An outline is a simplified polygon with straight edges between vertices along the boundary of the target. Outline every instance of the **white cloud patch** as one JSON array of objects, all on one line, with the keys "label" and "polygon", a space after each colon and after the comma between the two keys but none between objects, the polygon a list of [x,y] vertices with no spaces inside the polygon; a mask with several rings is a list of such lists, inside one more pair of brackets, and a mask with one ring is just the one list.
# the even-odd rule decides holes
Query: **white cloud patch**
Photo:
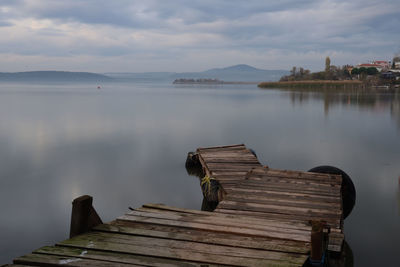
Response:
[{"label": "white cloud patch", "polygon": [[[45,61],[49,63],[48,69],[55,68],[59,65],[72,69],[79,69],[83,65],[87,67],[86,71],[130,71],[153,70],[162,71],[161,67],[174,66],[176,71],[200,70],[223,65],[245,63],[269,69],[289,69],[292,65],[303,66],[316,70],[321,69],[321,61],[326,55],[335,56],[331,59],[338,64],[356,64],[361,61],[377,59],[390,59],[399,48],[400,36],[396,34],[399,23],[400,3],[396,1],[328,1],[281,1],[277,3],[265,3],[265,1],[186,1],[182,0],[168,1],[98,1],[90,0],[61,2],[46,0],[42,1],[26,0],[4,1],[0,4],[0,54],[15,61],[13,65],[7,64],[7,60],[0,62],[0,71],[23,71],[28,64],[31,70],[39,69]],[[99,62],[108,62],[109,70],[99,66]],[[50,63],[57,60],[62,61],[53,67]],[[35,63],[34,58],[42,59]],[[119,69],[120,65],[126,69]]]}]

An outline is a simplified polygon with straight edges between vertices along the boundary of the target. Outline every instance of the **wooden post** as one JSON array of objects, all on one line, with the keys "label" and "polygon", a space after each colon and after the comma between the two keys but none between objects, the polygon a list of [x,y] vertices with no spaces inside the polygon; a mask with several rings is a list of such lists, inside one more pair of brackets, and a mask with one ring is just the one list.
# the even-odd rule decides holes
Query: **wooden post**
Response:
[{"label": "wooden post", "polygon": [[324,233],[323,229],[324,229],[325,222],[319,221],[311,221],[312,226],[311,241],[311,246],[310,261],[313,266],[322,266],[323,264],[324,248]]},{"label": "wooden post", "polygon": [[197,177],[201,178],[205,176],[202,165],[201,165],[198,154],[194,152],[189,152],[186,161],[185,166],[188,173],[190,175],[199,176]]},{"label": "wooden post", "polygon": [[90,230],[95,226],[102,223],[101,219],[95,210],[92,205],[93,200],[92,196],[84,195],[73,200],[72,205],[71,223],[70,228],[70,238],[71,238],[82,233],[84,233]]}]

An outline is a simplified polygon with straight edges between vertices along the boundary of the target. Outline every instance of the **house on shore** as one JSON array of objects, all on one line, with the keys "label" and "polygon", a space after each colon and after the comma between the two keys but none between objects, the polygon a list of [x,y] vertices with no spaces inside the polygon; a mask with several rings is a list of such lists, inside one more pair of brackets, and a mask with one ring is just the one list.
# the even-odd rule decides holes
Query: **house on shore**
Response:
[{"label": "house on shore", "polygon": [[362,67],[367,68],[371,68],[371,67],[375,68],[380,72],[389,70],[391,67],[391,66],[389,61],[380,60],[376,60],[378,61],[373,61],[370,63],[362,63],[357,65],[356,68],[360,68]]}]

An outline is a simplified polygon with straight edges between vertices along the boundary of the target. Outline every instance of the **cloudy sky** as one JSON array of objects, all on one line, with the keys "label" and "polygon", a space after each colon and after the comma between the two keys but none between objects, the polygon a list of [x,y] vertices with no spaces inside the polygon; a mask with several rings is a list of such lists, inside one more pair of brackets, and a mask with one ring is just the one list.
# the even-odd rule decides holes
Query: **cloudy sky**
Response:
[{"label": "cloudy sky", "polygon": [[330,56],[333,65],[354,64],[371,60],[391,60],[394,54],[400,51],[400,0],[282,0],[278,1],[250,0],[110,0],[0,0],[0,71],[60,70],[104,72],[187,71],[200,71],[215,67],[223,67],[236,64],[246,64],[265,69],[290,69],[293,65],[309,68],[314,71],[323,69],[325,56]]}]

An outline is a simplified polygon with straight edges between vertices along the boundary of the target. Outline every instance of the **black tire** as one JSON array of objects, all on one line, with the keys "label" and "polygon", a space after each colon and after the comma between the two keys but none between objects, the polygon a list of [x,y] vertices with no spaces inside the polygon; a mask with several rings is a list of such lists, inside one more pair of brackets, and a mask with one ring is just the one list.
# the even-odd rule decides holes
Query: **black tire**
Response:
[{"label": "black tire", "polygon": [[319,166],[309,170],[308,172],[321,173],[329,174],[342,175],[342,188],[343,210],[343,215],[344,219],[347,218],[353,209],[355,205],[356,199],[356,191],[353,183],[351,179],[345,172],[338,168],[331,166]]}]

